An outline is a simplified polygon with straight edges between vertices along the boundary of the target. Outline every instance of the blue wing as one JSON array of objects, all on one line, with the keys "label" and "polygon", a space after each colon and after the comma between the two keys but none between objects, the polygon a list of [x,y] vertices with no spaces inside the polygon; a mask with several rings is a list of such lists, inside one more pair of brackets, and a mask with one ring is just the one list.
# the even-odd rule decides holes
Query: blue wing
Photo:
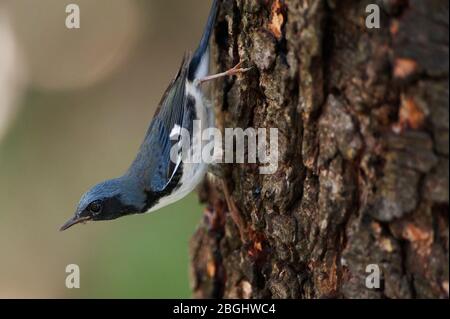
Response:
[{"label": "blue wing", "polygon": [[144,141],[135,160],[130,168],[129,173],[137,176],[139,180],[143,180],[146,188],[154,192],[161,192],[166,190],[169,186],[174,184],[181,176],[182,165],[181,161],[175,162],[171,160],[171,151],[173,147],[178,145],[181,137],[179,133],[176,140],[171,140],[171,133],[174,137],[174,131],[186,128],[191,132],[187,119],[191,117],[192,111],[186,97],[186,84],[189,68],[190,58],[185,56],[179,72],[166,91],[162,99],[148,130]]},{"label": "blue wing", "polygon": [[170,140],[171,133],[180,128],[186,128],[192,137],[193,121],[196,117],[195,108],[195,102],[186,97],[186,81],[194,81],[197,76],[206,76],[204,66],[208,65],[209,56],[208,52],[209,42],[221,1],[219,0],[214,0],[209,16],[206,27],[199,45],[192,58],[186,55],[176,77],[169,86],[164,95],[135,161],[134,161],[127,174],[132,174],[137,177],[139,181],[144,181],[144,185],[149,191],[158,192],[168,191],[174,188],[181,177],[183,166],[181,161],[172,161],[170,155],[173,147],[179,145],[179,140]]}]

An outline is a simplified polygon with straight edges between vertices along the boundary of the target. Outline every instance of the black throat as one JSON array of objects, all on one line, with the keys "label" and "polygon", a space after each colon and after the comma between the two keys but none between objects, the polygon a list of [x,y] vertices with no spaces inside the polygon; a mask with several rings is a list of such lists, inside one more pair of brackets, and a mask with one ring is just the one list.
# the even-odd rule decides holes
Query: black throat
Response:
[{"label": "black throat", "polygon": [[163,191],[156,192],[151,190],[145,190],[146,196],[146,203],[144,207],[140,213],[145,213],[149,211],[153,207],[158,204],[161,198],[168,196],[174,192],[181,187],[181,183],[180,183],[183,171],[183,163],[180,163],[180,165],[175,173],[175,174],[169,183]]}]

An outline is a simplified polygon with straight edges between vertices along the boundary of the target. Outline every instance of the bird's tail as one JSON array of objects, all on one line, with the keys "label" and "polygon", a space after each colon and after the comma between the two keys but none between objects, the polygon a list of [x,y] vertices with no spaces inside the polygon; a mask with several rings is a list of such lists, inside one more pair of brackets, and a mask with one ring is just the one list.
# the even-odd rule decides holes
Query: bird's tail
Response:
[{"label": "bird's tail", "polygon": [[[209,51],[208,53],[209,45],[209,41],[214,28],[214,26],[219,8],[221,0],[213,0],[212,8],[211,8],[206,26],[199,45],[194,54],[191,61],[189,68],[189,80],[194,80],[195,78],[202,77],[206,76],[208,74],[202,74],[208,72],[209,58]],[[201,70],[205,68],[207,70]]]}]

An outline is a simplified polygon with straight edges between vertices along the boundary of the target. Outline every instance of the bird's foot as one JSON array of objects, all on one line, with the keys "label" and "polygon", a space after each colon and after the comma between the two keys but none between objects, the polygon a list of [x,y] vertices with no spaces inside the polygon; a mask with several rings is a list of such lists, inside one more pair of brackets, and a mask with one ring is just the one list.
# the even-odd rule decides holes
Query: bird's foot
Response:
[{"label": "bird's foot", "polygon": [[243,62],[240,62],[232,68],[225,72],[226,75],[231,76],[232,76],[245,73],[251,70],[252,68],[253,67],[246,68],[242,68]]},{"label": "bird's foot", "polygon": [[232,76],[245,73],[251,70],[253,68],[251,67],[247,68],[243,68],[242,66],[243,62],[240,62],[232,68],[224,72],[204,77],[205,78],[197,79],[195,84],[199,85],[204,83],[210,81],[224,77],[228,76]]}]

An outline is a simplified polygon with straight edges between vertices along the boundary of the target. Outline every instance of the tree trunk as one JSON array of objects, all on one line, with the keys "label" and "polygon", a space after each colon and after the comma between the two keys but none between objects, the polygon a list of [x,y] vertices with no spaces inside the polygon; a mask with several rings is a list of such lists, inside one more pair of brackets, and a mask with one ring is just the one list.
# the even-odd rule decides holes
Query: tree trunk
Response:
[{"label": "tree trunk", "polygon": [[[240,60],[254,66],[253,70],[236,78],[223,79],[215,83],[212,94],[219,128],[279,128],[279,169],[274,175],[260,175],[255,164],[223,165],[225,183],[245,225],[243,239],[232,218],[220,183],[206,181],[200,192],[201,199],[207,203],[205,216],[191,243],[193,297],[209,298],[449,298],[449,248],[448,211],[449,197],[448,0],[400,0],[367,1],[341,0],[223,0],[213,43],[213,62],[217,70],[229,69]],[[381,28],[366,28],[366,7],[373,2],[381,8]],[[381,272],[380,288],[365,285],[377,266]]]}]

